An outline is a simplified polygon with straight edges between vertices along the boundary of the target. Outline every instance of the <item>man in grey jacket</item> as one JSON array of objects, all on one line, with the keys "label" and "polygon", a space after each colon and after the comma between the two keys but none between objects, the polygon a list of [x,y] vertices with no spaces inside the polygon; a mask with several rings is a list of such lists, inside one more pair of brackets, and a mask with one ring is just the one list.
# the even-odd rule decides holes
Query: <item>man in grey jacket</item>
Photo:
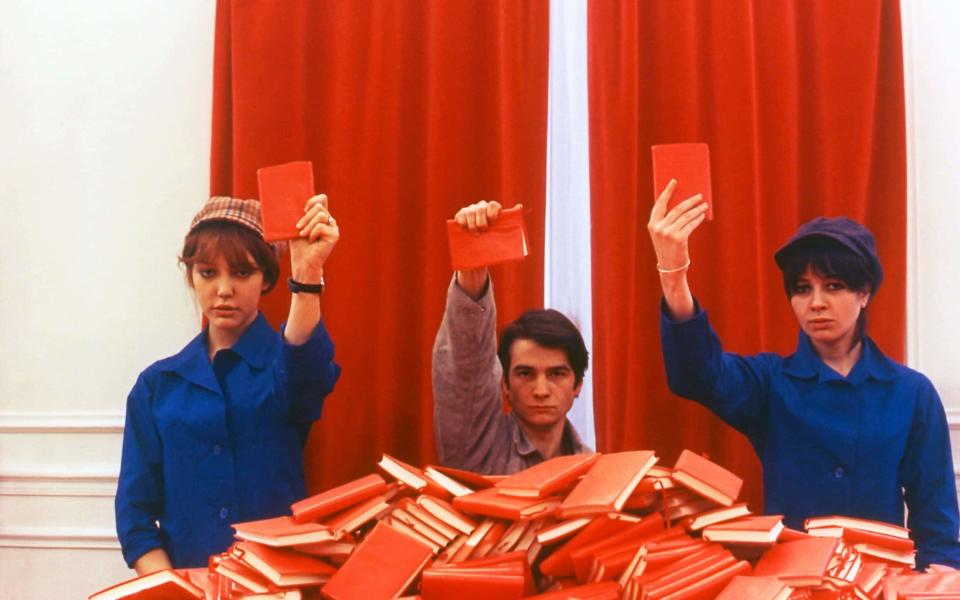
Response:
[{"label": "man in grey jacket", "polygon": [[[496,310],[488,268],[455,272],[448,289],[446,310],[433,348],[432,377],[435,403],[434,414],[435,439],[441,464],[487,474],[510,474],[559,455],[590,452],[566,416],[581,388],[588,361],[588,354],[580,332],[566,316],[553,309],[527,311],[504,329],[498,348],[496,340]],[[459,210],[455,218],[461,226],[472,232],[481,232],[496,221],[502,207],[496,201],[482,201]],[[511,409],[507,415],[500,409],[505,396]]]}]

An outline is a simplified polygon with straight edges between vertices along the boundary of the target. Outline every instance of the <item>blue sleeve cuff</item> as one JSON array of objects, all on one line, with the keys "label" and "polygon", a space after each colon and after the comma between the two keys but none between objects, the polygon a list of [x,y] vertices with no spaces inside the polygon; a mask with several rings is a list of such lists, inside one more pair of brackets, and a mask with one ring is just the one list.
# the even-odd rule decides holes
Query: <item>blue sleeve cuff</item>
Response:
[{"label": "blue sleeve cuff", "polygon": [[[331,392],[340,375],[341,369],[334,361],[334,345],[321,319],[308,339],[303,345],[294,345],[283,341],[281,376],[284,382],[291,412],[298,420],[312,421],[320,418],[325,397]],[[282,332],[285,324],[280,326]]]}]

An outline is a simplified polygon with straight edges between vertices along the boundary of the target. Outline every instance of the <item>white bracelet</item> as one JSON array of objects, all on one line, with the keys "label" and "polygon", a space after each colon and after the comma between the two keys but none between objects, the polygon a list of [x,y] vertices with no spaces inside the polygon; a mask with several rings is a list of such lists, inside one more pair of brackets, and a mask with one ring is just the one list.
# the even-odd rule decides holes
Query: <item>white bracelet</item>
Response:
[{"label": "white bracelet", "polygon": [[657,263],[656,267],[658,271],[662,274],[667,274],[676,273],[688,269],[691,263],[689,257],[687,261],[684,265],[673,269],[665,269],[661,267],[659,263]]}]

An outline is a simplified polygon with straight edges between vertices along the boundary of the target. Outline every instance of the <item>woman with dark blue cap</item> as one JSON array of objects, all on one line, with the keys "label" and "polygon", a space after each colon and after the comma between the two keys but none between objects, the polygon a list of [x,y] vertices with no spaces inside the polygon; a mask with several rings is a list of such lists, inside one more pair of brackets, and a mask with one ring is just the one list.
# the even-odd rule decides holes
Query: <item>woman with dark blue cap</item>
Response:
[{"label": "woman with dark blue cap", "polygon": [[949,435],[943,406],[931,382],[923,375],[887,358],[866,334],[867,307],[884,278],[872,233],[848,218],[818,218],[804,224],[773,257],[782,272],[785,290],[801,330],[795,353],[787,357],[766,353],[748,357],[726,352],[690,291],[686,275],[690,262],[687,239],[703,220],[707,208],[698,194],[668,211],[666,207],[676,185],[672,181],[654,204],[648,227],[657,255],[663,295],[661,314],[662,347],[669,386],[674,393],[701,403],[749,438],[764,467],[765,513],[784,515],[787,526],[801,528],[806,517],[844,515],[904,525],[904,503],[908,511],[907,523],[917,547],[917,568],[936,563],[960,567],[958,506]]}]

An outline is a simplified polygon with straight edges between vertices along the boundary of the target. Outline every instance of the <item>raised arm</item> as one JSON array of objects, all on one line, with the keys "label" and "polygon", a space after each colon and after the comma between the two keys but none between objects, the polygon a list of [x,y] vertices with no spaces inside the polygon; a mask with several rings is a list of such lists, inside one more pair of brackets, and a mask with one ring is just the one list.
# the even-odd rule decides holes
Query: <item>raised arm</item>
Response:
[{"label": "raised arm", "polygon": [[648,225],[648,229],[657,257],[657,263],[663,295],[671,320],[684,321],[694,316],[695,308],[693,299],[687,279],[687,270],[690,265],[688,246],[688,238],[703,221],[706,215],[707,205],[700,194],[684,200],[668,211],[667,206],[676,186],[676,181],[672,179],[659,196],[652,209]]},{"label": "raised arm", "polygon": [[[501,415],[501,368],[496,355],[496,311],[488,269],[484,268],[456,272],[448,289],[446,309],[434,345],[432,359],[432,379],[435,403],[434,414],[435,439],[440,462],[445,465],[481,471],[493,452],[498,452],[498,431]],[[501,209],[500,203],[482,201],[459,210],[455,218],[461,226],[478,234],[496,221]]]},{"label": "raised arm", "polygon": [[[324,266],[340,236],[339,227],[328,209],[328,199],[324,193],[308,199],[304,215],[297,223],[301,235],[300,239],[290,241],[291,271],[293,280],[299,283],[313,286],[321,283],[324,272]],[[287,342],[294,345],[301,345],[308,340],[321,319],[321,295],[317,293],[293,293],[291,300],[290,310],[284,331],[284,337]]]}]

